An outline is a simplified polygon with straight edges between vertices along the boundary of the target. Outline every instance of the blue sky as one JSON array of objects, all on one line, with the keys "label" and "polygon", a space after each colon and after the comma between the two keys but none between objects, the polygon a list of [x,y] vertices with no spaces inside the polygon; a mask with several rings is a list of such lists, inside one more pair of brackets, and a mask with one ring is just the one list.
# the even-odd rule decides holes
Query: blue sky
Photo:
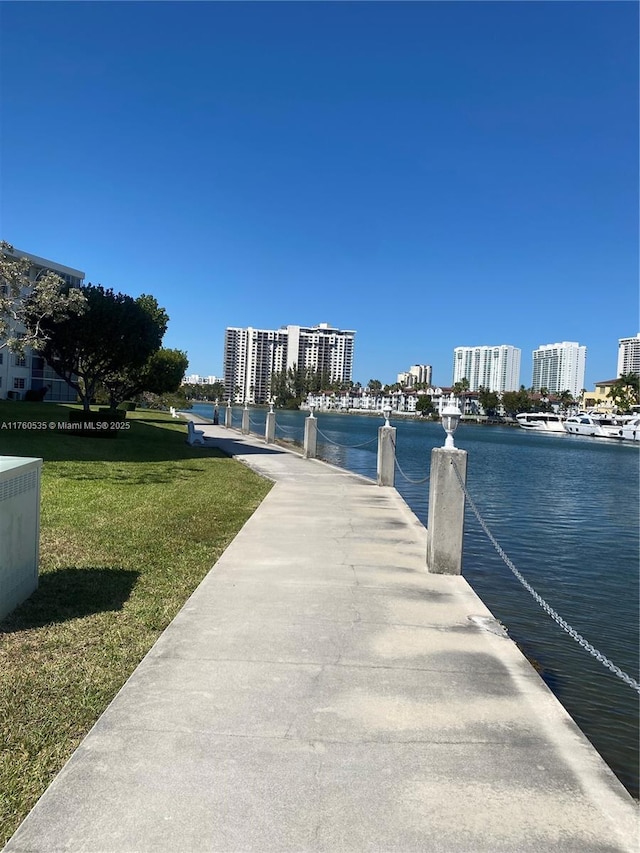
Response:
[{"label": "blue sky", "polygon": [[329,324],[356,331],[354,380],[391,382],[413,363],[432,363],[435,384],[451,383],[454,346],[511,344],[522,349],[521,383],[531,383],[531,351],[542,344],[576,340],[587,347],[586,385],[615,376],[618,338],[638,333],[638,5],[630,2],[243,2],[0,2],[2,123],[0,235],[19,248],[85,271],[87,280],[133,295],[152,293],[172,318],[164,344],[188,351],[191,372],[221,375],[225,327]]}]

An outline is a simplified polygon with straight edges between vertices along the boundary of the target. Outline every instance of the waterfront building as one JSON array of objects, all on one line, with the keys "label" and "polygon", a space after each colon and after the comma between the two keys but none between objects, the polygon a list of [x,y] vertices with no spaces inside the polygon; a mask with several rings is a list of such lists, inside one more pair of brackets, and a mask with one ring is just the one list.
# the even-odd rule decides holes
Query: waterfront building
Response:
[{"label": "waterfront building", "polygon": [[610,379],[596,382],[593,391],[586,391],[581,397],[579,405],[582,410],[593,409],[607,413],[612,413],[615,407],[609,391],[615,384],[617,379]]},{"label": "waterfront building", "polygon": [[332,328],[326,322],[312,327],[292,325],[284,326],[277,330],[263,330],[250,327],[246,328],[228,327],[225,332],[224,353],[224,377],[225,393],[228,399],[261,404],[269,401],[271,394],[271,381],[273,374],[290,369],[311,370],[323,374],[329,383],[346,383],[352,380],[354,341],[355,331]]},{"label": "waterfront building", "polygon": [[[368,413],[382,415],[385,409],[390,409],[394,416],[416,416],[417,402],[424,393],[431,399],[434,414],[440,418],[443,408],[450,403],[451,388],[447,388],[430,386],[426,391],[400,390],[396,391],[372,393],[365,389],[352,389],[348,391],[310,393],[300,406],[300,410],[309,410],[312,405],[316,412]],[[465,415],[477,416],[479,412],[476,395],[469,394],[463,400],[459,399],[455,400]]]},{"label": "waterfront building", "polygon": [[640,333],[634,337],[630,337],[619,339],[617,370],[617,376],[619,377],[623,374],[632,372],[640,374]]},{"label": "waterfront building", "polygon": [[203,385],[212,385],[218,383],[223,383],[223,379],[221,377],[217,377],[213,375],[203,376],[196,374],[192,374],[184,377],[182,384]]},{"label": "waterfront building", "polygon": [[453,380],[454,385],[466,378],[469,383],[469,391],[478,391],[481,386],[497,393],[517,390],[520,385],[520,372],[521,350],[511,345],[500,345],[496,346],[479,346],[471,347],[459,346],[454,349]]},{"label": "waterfront building", "polygon": [[552,344],[542,345],[533,352],[532,390],[537,391],[544,387],[551,393],[561,393],[568,390],[574,398],[578,398],[584,386],[586,359],[586,347],[576,342],[564,342]]},{"label": "waterfront building", "polygon": [[[76,391],[67,384],[39,354],[28,346],[22,354],[13,353],[0,342],[0,398],[13,399],[22,399],[26,391],[30,389],[36,391],[47,389],[45,400],[59,402],[75,402],[77,398]],[[14,248],[12,255],[16,258],[26,257],[30,261],[29,278],[33,283],[49,270],[59,276],[70,286],[79,287],[83,284],[85,273],[81,271]]]}]

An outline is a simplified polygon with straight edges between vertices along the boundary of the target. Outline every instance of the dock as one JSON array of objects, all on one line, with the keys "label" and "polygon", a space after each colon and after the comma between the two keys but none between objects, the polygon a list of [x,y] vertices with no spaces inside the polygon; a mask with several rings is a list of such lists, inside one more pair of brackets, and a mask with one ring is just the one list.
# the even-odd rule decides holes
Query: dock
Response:
[{"label": "dock", "polygon": [[211,424],[202,428],[209,441],[275,483],[271,491],[152,648],[5,847],[6,853],[299,853],[513,853],[638,853],[638,806],[463,577],[427,573],[425,560],[426,530],[396,490],[252,436]]}]

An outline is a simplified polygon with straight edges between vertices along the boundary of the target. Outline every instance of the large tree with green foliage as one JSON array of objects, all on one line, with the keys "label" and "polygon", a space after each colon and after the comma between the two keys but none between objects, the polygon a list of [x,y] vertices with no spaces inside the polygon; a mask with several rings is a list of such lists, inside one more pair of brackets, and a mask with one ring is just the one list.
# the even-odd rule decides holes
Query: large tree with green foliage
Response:
[{"label": "large tree with green foliage", "polygon": [[478,400],[479,404],[486,415],[491,416],[495,415],[500,405],[500,400],[497,393],[481,385],[478,390]]},{"label": "large tree with green foliage", "polygon": [[507,391],[503,393],[501,401],[505,412],[509,415],[514,416],[518,413],[531,411],[532,407],[532,402],[529,393],[522,385],[518,391]]},{"label": "large tree with green foliage", "polygon": [[55,371],[77,392],[85,410],[88,410],[100,383],[111,376],[142,368],[152,354],[159,349],[166,326],[162,308],[154,315],[153,305],[145,295],[136,300],[129,296],[98,285],[88,284],[80,289],[86,301],[82,315],[72,314],[66,316],[39,316],[37,304],[30,298],[26,300],[25,321],[28,329],[33,330],[37,324],[42,334],[40,350]]},{"label": "large tree with green foliage", "polygon": [[431,415],[434,411],[434,405],[431,396],[427,394],[419,394],[416,403],[416,412],[420,413],[422,416]]},{"label": "large tree with green foliage", "polygon": [[188,358],[185,352],[179,350],[160,348],[151,354],[145,363],[140,367],[126,369],[116,373],[108,375],[102,382],[108,394],[110,407],[114,411],[123,400],[132,399],[146,391],[156,395],[172,394],[178,391],[188,366]]}]

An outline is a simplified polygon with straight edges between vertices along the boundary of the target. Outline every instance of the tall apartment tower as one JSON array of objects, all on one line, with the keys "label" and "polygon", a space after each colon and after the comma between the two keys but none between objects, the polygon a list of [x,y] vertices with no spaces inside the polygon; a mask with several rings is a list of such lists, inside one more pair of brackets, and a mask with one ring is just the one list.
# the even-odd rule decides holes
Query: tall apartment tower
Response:
[{"label": "tall apartment tower", "polygon": [[534,391],[546,388],[552,393],[559,393],[568,390],[574,398],[578,398],[584,385],[586,358],[586,347],[576,342],[563,342],[554,344],[542,345],[533,352],[533,363],[532,386]]},{"label": "tall apartment tower", "polygon": [[[4,346],[0,351],[0,398],[15,399],[22,399],[27,390],[40,390],[46,387],[46,401],[75,402],[78,393],[68,385],[39,354],[28,346],[22,354],[12,352]],[[85,273],[83,272],[20,250],[14,249],[12,253],[6,253],[16,259],[25,257],[30,261],[29,278],[32,283],[49,270],[56,274],[72,287],[82,287]]]},{"label": "tall apartment tower", "polygon": [[640,333],[635,337],[631,337],[619,339],[617,370],[617,376],[632,372],[640,374]]},{"label": "tall apartment tower", "polygon": [[290,368],[309,369],[326,374],[329,382],[346,382],[352,380],[354,332],[335,329],[323,323],[313,327],[306,327],[291,325],[275,330],[230,327],[225,330],[224,359],[224,378],[225,392],[228,399],[264,403],[269,400],[271,392],[271,379],[273,374]]},{"label": "tall apartment tower", "polygon": [[469,381],[469,390],[477,391],[481,386],[495,392],[513,391],[519,388],[520,376],[521,350],[510,345],[458,347],[454,348],[453,385],[465,378]]}]

